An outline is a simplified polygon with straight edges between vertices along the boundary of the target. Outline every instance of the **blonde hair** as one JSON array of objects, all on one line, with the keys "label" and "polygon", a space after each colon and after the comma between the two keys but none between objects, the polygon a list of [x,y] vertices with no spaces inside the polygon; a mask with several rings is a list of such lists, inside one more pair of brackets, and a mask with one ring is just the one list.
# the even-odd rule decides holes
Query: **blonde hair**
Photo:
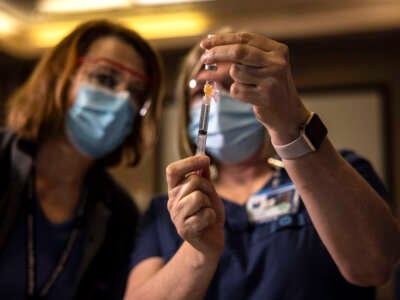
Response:
[{"label": "blonde hair", "polygon": [[[178,149],[180,157],[185,157],[193,155],[196,149],[196,145],[190,140],[188,132],[188,125],[190,120],[189,111],[190,100],[189,85],[190,80],[195,78],[200,71],[202,66],[199,61],[201,56],[205,51],[197,43],[189,52],[185,57],[182,63],[178,79],[177,81],[176,96],[178,108],[178,112],[180,117],[178,121]],[[275,152],[270,141],[267,132],[265,137],[268,139],[264,152],[269,156],[273,156]],[[217,34],[232,33],[235,31],[230,27],[223,27],[215,32]],[[216,163],[213,159],[211,163]]]}]

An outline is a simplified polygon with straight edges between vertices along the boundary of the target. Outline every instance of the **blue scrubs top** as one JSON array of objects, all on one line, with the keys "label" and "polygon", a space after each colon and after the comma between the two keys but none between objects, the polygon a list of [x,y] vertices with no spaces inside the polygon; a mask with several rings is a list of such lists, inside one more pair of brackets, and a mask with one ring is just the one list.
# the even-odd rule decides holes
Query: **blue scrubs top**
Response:
[{"label": "blue scrubs top", "polygon": [[[0,253],[0,299],[5,299],[22,300],[27,298],[27,244],[26,216],[25,212],[19,215],[16,225],[11,233],[7,243]],[[41,208],[37,201],[34,213],[35,223],[36,263],[36,274],[35,291],[38,293],[50,277],[57,265],[73,227],[74,223],[74,219],[72,219],[60,224],[54,224],[48,221]],[[45,299],[69,300],[73,299],[76,286],[76,277],[83,252],[83,243],[84,233],[82,229],[73,247],[63,270],[50,289]]]},{"label": "blue scrubs top", "polygon": [[[253,222],[249,221],[246,205],[238,205],[223,198],[226,216],[225,233],[226,244],[216,272],[208,289],[205,299],[249,300],[254,299],[298,300],[303,299],[311,300],[332,299],[374,299],[374,289],[355,286],[347,282],[340,273],[319,237],[301,200],[297,212],[282,215],[275,220],[266,222]],[[161,257],[167,262],[175,253],[183,241],[178,235],[167,210],[167,196],[159,196],[154,199],[145,215],[135,251],[132,255],[132,267],[148,257]],[[385,188],[373,170],[369,162],[348,151],[341,153],[382,196],[385,192]],[[291,183],[287,173],[282,171],[279,180],[281,185],[287,185]],[[273,181],[268,181],[263,190],[270,189]]]}]

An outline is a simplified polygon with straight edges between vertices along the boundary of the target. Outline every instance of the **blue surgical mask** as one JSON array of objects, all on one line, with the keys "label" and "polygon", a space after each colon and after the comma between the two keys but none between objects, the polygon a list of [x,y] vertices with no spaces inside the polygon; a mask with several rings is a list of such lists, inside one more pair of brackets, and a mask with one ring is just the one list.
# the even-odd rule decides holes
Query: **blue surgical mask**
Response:
[{"label": "blue surgical mask", "polygon": [[130,102],[128,92],[122,92],[116,93],[91,84],[81,84],[78,91],[77,97],[73,105],[67,112],[65,126],[67,135],[71,143],[82,153],[90,157],[97,158],[105,156],[120,146],[132,130],[132,126],[137,112]]},{"label": "blue surgical mask", "polygon": [[[252,105],[232,98],[226,95],[220,95],[219,101],[211,103],[209,116],[208,131],[206,150],[209,154],[218,160],[227,163],[234,163],[243,161],[251,157],[261,146],[265,139],[265,128],[259,123],[254,114]],[[188,127],[189,135],[192,142],[196,143],[197,139],[199,124],[199,119],[201,108],[201,102],[193,106],[190,112],[190,123]]]}]

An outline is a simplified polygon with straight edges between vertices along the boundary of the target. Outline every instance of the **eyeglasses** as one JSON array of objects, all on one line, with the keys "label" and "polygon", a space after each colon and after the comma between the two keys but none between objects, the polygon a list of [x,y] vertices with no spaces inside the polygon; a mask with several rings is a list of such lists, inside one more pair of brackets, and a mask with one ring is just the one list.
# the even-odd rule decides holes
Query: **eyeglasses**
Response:
[{"label": "eyeglasses", "polygon": [[87,82],[115,92],[124,91],[128,92],[133,105],[138,109],[141,116],[144,116],[147,112],[151,104],[151,99],[148,98],[149,90],[149,86],[151,82],[150,78],[143,74],[133,69],[108,58],[102,57],[95,58],[81,57],[78,61],[83,64],[83,71]]}]

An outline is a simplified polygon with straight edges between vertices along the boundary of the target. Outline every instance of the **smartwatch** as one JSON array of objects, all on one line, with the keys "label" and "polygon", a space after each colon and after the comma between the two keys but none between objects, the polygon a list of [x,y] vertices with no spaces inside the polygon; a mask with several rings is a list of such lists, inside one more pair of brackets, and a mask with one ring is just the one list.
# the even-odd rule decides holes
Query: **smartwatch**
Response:
[{"label": "smartwatch", "polygon": [[298,138],[287,144],[283,145],[273,145],[275,149],[277,154],[283,159],[295,159],[299,157],[303,156],[308,153],[318,150],[323,141],[327,135],[327,129],[317,114],[313,112],[311,112],[307,119],[305,123],[300,126],[300,134]]}]

